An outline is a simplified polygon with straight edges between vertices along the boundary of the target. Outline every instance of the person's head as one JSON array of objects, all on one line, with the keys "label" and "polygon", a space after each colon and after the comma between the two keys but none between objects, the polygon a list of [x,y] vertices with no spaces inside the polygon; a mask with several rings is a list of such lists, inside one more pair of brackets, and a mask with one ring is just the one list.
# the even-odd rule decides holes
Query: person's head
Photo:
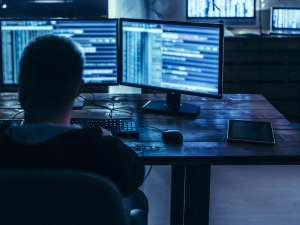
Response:
[{"label": "person's head", "polygon": [[69,39],[67,38],[51,35],[38,37],[27,46],[24,51],[20,61],[19,92],[19,96],[20,102],[25,112],[25,120],[38,120],[34,118],[29,118],[38,116],[41,118],[53,118],[71,112],[74,99],[78,96],[82,78],[84,58],[82,52],[78,46]]}]

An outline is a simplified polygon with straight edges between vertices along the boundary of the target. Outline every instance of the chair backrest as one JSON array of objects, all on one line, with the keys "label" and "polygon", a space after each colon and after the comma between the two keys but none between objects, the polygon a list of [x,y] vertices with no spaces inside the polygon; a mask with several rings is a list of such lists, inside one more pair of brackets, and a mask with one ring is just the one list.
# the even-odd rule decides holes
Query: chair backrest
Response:
[{"label": "chair backrest", "polygon": [[126,214],[122,202],[122,198],[118,190],[111,182],[104,178],[90,174],[72,172],[52,171],[0,171],[0,224],[3,225],[82,225],[127,225],[129,219]]}]

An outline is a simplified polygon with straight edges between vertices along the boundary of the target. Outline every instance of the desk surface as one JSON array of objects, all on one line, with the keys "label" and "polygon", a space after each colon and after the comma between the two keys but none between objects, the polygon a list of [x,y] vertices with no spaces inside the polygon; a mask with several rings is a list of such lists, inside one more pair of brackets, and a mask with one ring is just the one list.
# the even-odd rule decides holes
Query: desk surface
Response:
[{"label": "desk surface", "polygon": [[[193,103],[201,106],[201,111],[198,118],[194,119],[175,116],[145,113],[141,112],[141,106],[150,99],[164,99],[166,95],[119,95],[97,94],[85,94],[84,97],[89,100],[89,104],[82,110],[74,111],[74,117],[89,117],[94,118],[108,116],[108,111],[101,106],[111,106],[114,98],[114,106],[118,109],[112,116],[127,116],[132,113],[136,115],[141,126],[140,137],[136,139],[123,140],[130,146],[151,146],[155,148],[138,153],[148,164],[192,164],[196,163],[205,164],[300,164],[300,134],[283,115],[278,112],[262,95],[225,95],[222,100],[218,100],[198,97],[184,96],[184,101]],[[229,119],[238,119],[264,121],[272,121],[275,132],[275,136],[277,143],[275,146],[269,146],[253,144],[231,144],[226,142],[227,124]],[[17,99],[17,95],[12,93],[0,93],[0,118],[11,118],[21,110]],[[162,142],[161,133],[157,128],[162,129],[179,129],[184,135],[184,144],[180,147],[174,147],[166,145]],[[20,114],[18,118],[23,116]]]}]

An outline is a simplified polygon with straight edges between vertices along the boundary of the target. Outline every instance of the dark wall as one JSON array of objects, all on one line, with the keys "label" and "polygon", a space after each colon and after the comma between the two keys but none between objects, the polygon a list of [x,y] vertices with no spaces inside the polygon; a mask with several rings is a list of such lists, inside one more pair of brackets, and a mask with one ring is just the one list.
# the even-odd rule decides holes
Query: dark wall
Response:
[{"label": "dark wall", "polygon": [[224,79],[224,89],[226,93],[256,93],[264,95],[284,116],[293,121],[300,121],[300,37],[268,37],[254,37],[226,38],[225,43],[225,56]]},{"label": "dark wall", "polygon": [[[0,8],[0,17],[8,18],[19,18],[42,17],[108,17],[108,0],[59,0],[54,3],[50,3],[46,1],[40,0],[37,2],[30,0],[2,0],[2,7]],[[7,7],[3,7],[5,5]]]}]

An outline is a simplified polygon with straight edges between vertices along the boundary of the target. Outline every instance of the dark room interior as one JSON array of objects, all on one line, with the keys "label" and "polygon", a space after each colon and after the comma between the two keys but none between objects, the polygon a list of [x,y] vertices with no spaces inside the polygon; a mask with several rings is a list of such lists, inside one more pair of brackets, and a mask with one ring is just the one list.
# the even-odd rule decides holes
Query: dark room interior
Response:
[{"label": "dark room interior", "polygon": [[300,225],[300,0],[0,0],[0,193],[0,224],[64,225]]}]

